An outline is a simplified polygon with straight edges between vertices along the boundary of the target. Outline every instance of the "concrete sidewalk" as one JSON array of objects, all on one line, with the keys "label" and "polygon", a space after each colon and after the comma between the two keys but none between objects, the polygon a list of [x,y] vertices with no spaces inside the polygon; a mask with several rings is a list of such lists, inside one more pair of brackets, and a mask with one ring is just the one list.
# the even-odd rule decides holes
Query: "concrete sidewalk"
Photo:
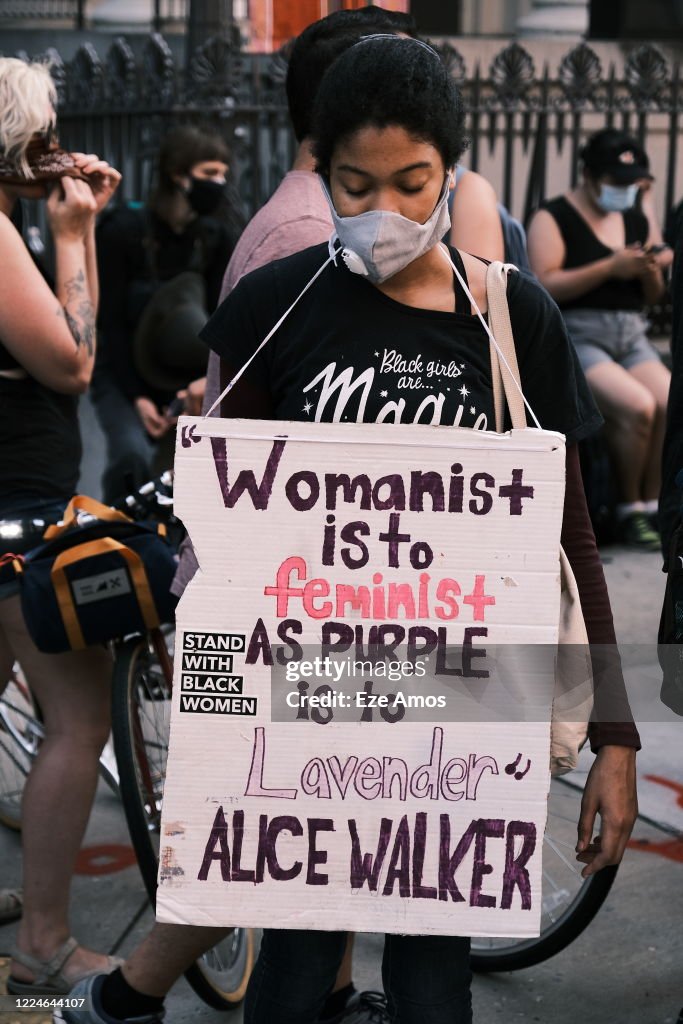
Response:
[{"label": "concrete sidewalk", "polygon": [[[476,1024],[510,1024],[519,1020],[549,1024],[675,1024],[683,999],[683,805],[682,720],[659,721],[658,687],[652,686],[650,719],[641,726],[644,748],[639,758],[641,812],[661,824],[662,829],[640,820],[609,899],[587,931],[565,951],[540,966],[520,972],[476,977],[474,984]],[[147,931],[153,922],[132,854],[121,807],[116,798],[101,784],[73,888],[73,931],[90,947],[126,955]],[[654,642],[664,583],[658,555],[634,553],[615,548],[603,551],[619,638],[632,644]],[[226,1016],[203,1005],[183,979],[166,1002],[168,1024],[209,1024],[227,1020]],[[355,979],[357,987],[381,989],[381,936],[363,935],[356,940]],[[20,883],[20,837],[0,828],[0,852],[3,886]],[[0,954],[9,951],[17,925],[0,928]],[[28,1014],[0,1014],[1,1024],[30,1024]],[[241,1024],[241,1011],[230,1016],[231,1024]]]}]

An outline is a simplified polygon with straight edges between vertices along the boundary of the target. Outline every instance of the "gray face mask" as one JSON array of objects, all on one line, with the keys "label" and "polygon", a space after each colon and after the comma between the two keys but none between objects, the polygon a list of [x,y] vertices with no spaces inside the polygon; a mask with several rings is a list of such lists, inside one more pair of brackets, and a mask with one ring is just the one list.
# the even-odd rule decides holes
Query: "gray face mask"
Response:
[{"label": "gray face mask", "polygon": [[324,193],[329,205],[335,229],[330,245],[338,239],[342,247],[341,255],[349,270],[367,278],[375,284],[379,284],[389,279],[432,248],[439,242],[449,229],[451,224],[448,207],[450,172],[446,178],[440,197],[432,213],[426,222],[421,224],[392,211],[374,210],[351,217],[342,217],[337,214],[329,191],[324,179],[320,178]]}]

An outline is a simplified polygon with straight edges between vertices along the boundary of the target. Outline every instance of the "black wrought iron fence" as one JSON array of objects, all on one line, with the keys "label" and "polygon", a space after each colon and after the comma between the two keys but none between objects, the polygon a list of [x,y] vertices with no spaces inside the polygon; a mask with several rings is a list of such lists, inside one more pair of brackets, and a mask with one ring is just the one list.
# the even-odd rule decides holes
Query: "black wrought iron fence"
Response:
[{"label": "black wrought iron fence", "polygon": [[[648,151],[655,180],[655,194],[660,215],[672,207],[683,191],[679,124],[683,99],[679,65],[671,65],[653,44],[635,48],[620,67],[603,65],[594,50],[584,42],[570,50],[554,72],[536,67],[531,55],[516,42],[499,51],[487,69],[468,68],[461,54],[449,44],[440,48],[443,59],[463,93],[468,108],[471,148],[464,161],[490,178],[507,207],[524,220],[547,195],[561,192],[576,180],[578,148],[589,133],[607,124],[633,131]],[[290,165],[296,147],[288,121],[284,85],[288,48],[270,57],[242,52],[236,40],[213,38],[197,50],[186,67],[179,67],[162,35],[152,33],[138,59],[124,39],[117,39],[103,58],[88,43],[81,47],[74,60],[65,65],[54,50],[50,55],[61,99],[59,117],[63,141],[71,148],[101,153],[123,171],[123,199],[142,199],[148,191],[159,140],[172,125],[189,120],[214,126],[231,145],[235,180],[247,215],[252,214],[270,195]]]}]

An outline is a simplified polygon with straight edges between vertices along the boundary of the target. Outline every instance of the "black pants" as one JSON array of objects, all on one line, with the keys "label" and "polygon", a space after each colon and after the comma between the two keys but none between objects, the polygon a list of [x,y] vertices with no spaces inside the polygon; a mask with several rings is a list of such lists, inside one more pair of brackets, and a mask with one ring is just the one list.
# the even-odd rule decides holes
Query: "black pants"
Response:
[{"label": "black pants", "polygon": [[[244,1014],[245,1024],[314,1024],[334,983],[346,946],[346,933],[290,930],[265,930],[260,952],[249,983]],[[460,937],[386,935],[382,968],[382,975],[391,1020],[397,1024],[472,1024],[469,959],[469,939]]]}]

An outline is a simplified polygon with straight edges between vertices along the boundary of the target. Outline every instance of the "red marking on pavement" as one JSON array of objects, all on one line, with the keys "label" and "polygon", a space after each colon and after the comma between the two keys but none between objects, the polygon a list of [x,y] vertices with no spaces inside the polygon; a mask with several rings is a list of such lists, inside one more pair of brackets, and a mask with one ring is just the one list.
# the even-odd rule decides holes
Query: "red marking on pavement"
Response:
[{"label": "red marking on pavement", "polygon": [[[627,848],[658,855],[678,863],[683,863],[683,836],[678,838],[656,842],[645,839],[630,839],[627,844]],[[683,808],[683,784],[674,781],[661,776],[648,774],[643,777],[645,779],[672,790],[677,794],[676,805]]]},{"label": "red marking on pavement", "polygon": [[675,862],[683,864],[683,838],[678,839],[673,839],[660,842],[655,842],[645,839],[631,839],[627,844],[627,848],[659,855]]},{"label": "red marking on pavement", "polygon": [[76,863],[75,874],[92,876],[112,874],[128,868],[136,863],[136,856],[132,847],[118,844],[103,844],[81,848]]},{"label": "red marking on pavement", "polygon": [[677,794],[677,798],[676,802],[678,806],[683,807],[683,784],[657,775],[645,775],[644,778],[662,786],[673,790]]}]

